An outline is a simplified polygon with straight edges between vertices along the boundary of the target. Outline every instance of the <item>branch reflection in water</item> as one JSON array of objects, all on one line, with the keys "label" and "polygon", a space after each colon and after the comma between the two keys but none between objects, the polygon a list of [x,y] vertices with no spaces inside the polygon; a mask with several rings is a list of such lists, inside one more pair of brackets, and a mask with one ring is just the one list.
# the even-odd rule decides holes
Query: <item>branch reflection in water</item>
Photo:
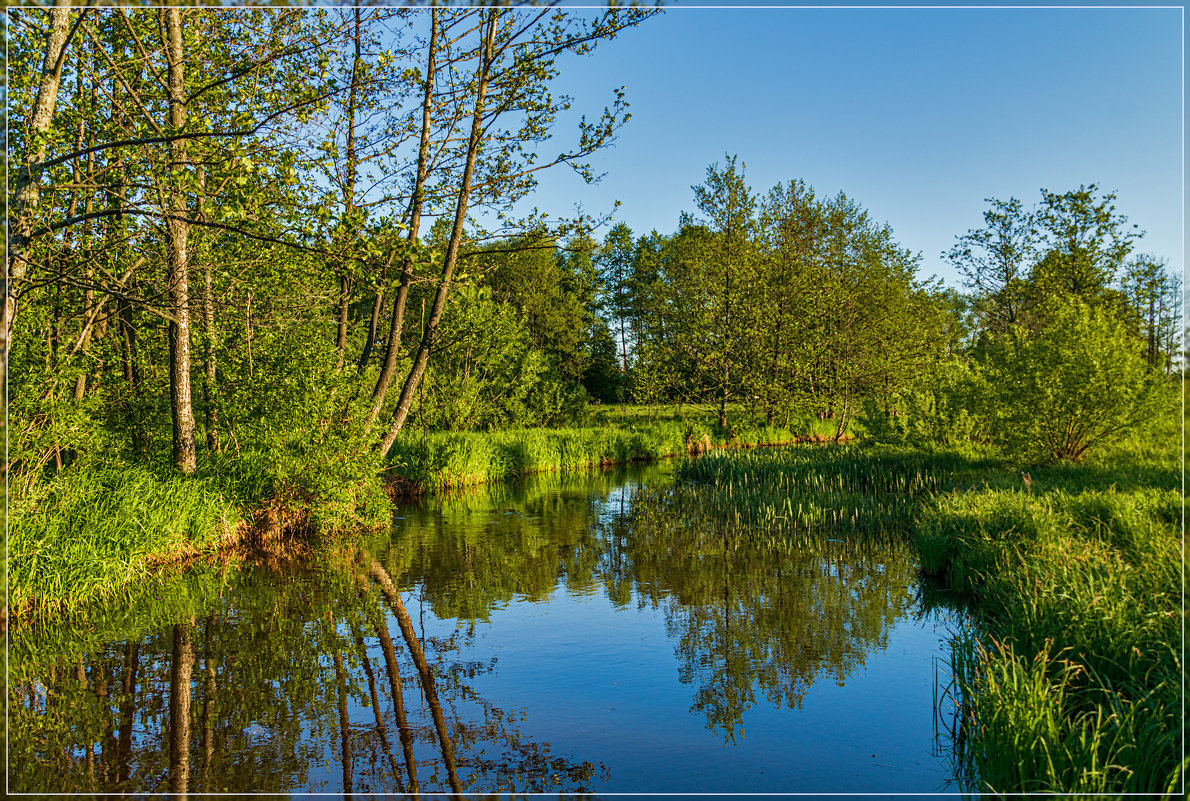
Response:
[{"label": "branch reflection in water", "polygon": [[[127,602],[95,611],[85,626],[66,624],[13,633],[11,660],[11,787],[18,792],[288,792],[576,792],[597,790],[611,779],[605,766],[586,755],[554,754],[525,712],[482,694],[498,684],[497,658],[476,635],[476,625],[491,621],[486,639],[498,634],[501,613],[519,605],[541,604],[558,591],[582,598],[603,597],[607,615],[631,615],[638,607],[660,611],[676,657],[676,679],[691,686],[691,709],[728,743],[732,743],[757,699],[795,709],[818,677],[842,683],[885,644],[889,627],[913,605],[915,568],[906,548],[878,537],[832,543],[823,537],[762,538],[721,525],[694,487],[673,487],[658,468],[572,477],[538,479],[464,495],[429,498],[402,511],[392,534],[320,544],[288,561],[275,553],[263,564],[196,565],[188,576],[147,585]],[[417,599],[423,619],[448,623],[427,636],[405,606],[408,597]],[[506,647],[532,649],[533,643],[509,642]],[[383,662],[385,682],[373,668]]]}]

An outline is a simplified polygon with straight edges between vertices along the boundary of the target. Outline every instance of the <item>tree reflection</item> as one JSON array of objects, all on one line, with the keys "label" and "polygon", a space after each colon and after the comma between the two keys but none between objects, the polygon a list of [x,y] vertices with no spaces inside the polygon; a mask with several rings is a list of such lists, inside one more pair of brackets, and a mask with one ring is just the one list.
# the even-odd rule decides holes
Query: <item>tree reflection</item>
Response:
[{"label": "tree reflection", "polygon": [[490,609],[519,595],[542,598],[560,584],[577,593],[600,584],[613,605],[650,604],[663,610],[679,661],[679,679],[694,686],[693,709],[705,715],[708,726],[733,741],[743,722],[743,714],[761,698],[773,704],[797,707],[816,678],[825,676],[841,684],[873,651],[884,648],[890,626],[911,605],[915,570],[910,549],[897,539],[874,536],[842,542],[821,536],[761,537],[715,523],[722,518],[706,487],[684,486],[645,490],[641,481],[594,482],[579,493],[565,483],[540,479],[526,488],[435,500],[405,521],[406,534],[383,557],[403,586],[418,587],[440,617],[485,620]]},{"label": "tree reflection", "polygon": [[[325,571],[245,569],[226,591],[238,601],[235,610],[219,606],[217,595],[198,627],[191,616],[155,632],[68,657],[27,648],[12,660],[10,788],[18,792],[167,792],[173,795],[233,791],[451,792],[485,791],[498,785],[512,791],[570,791],[581,787],[595,771],[592,765],[551,755],[549,745],[522,735],[523,721],[478,698],[468,683],[487,668],[458,656],[463,650],[457,638],[421,638],[386,570],[363,554],[361,562],[342,557]],[[383,662],[386,681],[379,681],[373,661]],[[394,757],[392,742],[399,742],[403,759]],[[399,648],[389,632],[400,630]],[[481,755],[500,753],[498,763]]]},{"label": "tree reflection", "polygon": [[107,621],[97,614],[89,629],[30,632],[16,637],[10,659],[10,786],[15,792],[292,792],[580,792],[594,790],[607,771],[596,763],[553,753],[549,744],[532,738],[523,714],[478,695],[475,680],[494,666],[472,656],[473,630],[464,625],[447,638],[420,635],[403,597],[414,591],[437,618],[472,623],[514,599],[543,599],[562,587],[575,594],[603,593],[614,606],[650,605],[663,611],[677,660],[677,676],[692,687],[692,709],[730,742],[742,730],[745,712],[760,701],[797,707],[817,679],[843,681],[885,642],[890,626],[911,601],[912,562],[896,543],[764,540],[721,526],[697,487],[646,489],[621,475],[601,474],[586,479],[536,480],[478,495],[430,500],[406,511],[392,538],[325,546],[316,558],[237,568],[184,581]]},{"label": "tree reflection", "polygon": [[681,680],[696,686],[693,708],[705,714],[708,725],[733,741],[745,711],[761,696],[774,705],[799,706],[811,684],[822,675],[841,684],[872,652],[885,646],[888,630],[909,603],[914,568],[906,549],[869,542],[848,544],[809,539],[795,546],[750,541],[747,534],[693,524],[672,526],[652,525],[647,519],[639,521],[628,551],[641,594],[665,609],[668,632],[675,642]]}]

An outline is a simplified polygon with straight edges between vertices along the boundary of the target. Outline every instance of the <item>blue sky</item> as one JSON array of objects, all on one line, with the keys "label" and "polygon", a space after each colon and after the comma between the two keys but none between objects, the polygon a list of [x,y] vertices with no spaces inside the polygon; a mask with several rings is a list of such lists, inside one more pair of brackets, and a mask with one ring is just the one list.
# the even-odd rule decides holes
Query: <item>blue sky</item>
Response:
[{"label": "blue sky", "polygon": [[707,166],[731,152],[747,164],[747,179],[759,193],[789,178],[803,178],[823,195],[843,191],[892,227],[902,245],[922,255],[922,275],[936,274],[957,285],[957,277],[941,256],[957,235],[981,225],[985,198],[1017,196],[1032,206],[1043,187],[1058,192],[1093,183],[1118,194],[1117,209],[1147,232],[1137,250],[1165,257],[1177,271],[1183,267],[1182,64],[1183,11],[1179,8],[855,9],[677,7],[597,48],[591,56],[563,61],[558,90],[574,95],[577,107],[592,116],[610,99],[610,88],[625,85],[633,116],[613,147],[597,156],[594,167],[607,174],[598,186],[586,186],[568,171],[545,174],[532,203],[544,210],[567,214],[579,201],[588,212],[607,211],[620,199],[616,217],[639,233],[675,231],[680,211],[695,211],[690,185],[702,182]]}]

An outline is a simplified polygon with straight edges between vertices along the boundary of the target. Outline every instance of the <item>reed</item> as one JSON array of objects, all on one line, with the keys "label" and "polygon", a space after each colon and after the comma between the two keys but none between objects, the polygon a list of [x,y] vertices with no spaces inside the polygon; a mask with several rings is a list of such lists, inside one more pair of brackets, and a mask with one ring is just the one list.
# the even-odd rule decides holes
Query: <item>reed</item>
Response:
[{"label": "reed", "polygon": [[432,432],[412,434],[397,441],[389,454],[389,472],[405,486],[419,492],[436,492],[450,488],[476,485],[541,472],[583,469],[641,461],[649,461],[717,448],[744,448],[791,443],[799,440],[799,434],[787,429],[753,425],[720,432],[697,422],[669,419],[642,425],[622,427],[499,430],[484,432]]}]

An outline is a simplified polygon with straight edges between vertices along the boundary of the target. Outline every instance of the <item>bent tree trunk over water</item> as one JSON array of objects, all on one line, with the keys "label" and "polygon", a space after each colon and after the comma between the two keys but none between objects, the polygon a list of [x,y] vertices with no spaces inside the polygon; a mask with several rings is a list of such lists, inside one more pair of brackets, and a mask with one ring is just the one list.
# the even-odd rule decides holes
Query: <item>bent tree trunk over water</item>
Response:
[{"label": "bent tree trunk over water", "polygon": [[498,11],[491,10],[485,23],[483,48],[477,69],[476,96],[463,173],[457,198],[454,222],[448,245],[443,268],[431,310],[414,363],[406,379],[388,432],[381,442],[381,454],[388,453],[404,425],[411,407],[414,396],[424,375],[429,357],[435,341],[453,274],[457,265],[460,243],[470,197],[476,159],[482,138],[487,95]]}]

